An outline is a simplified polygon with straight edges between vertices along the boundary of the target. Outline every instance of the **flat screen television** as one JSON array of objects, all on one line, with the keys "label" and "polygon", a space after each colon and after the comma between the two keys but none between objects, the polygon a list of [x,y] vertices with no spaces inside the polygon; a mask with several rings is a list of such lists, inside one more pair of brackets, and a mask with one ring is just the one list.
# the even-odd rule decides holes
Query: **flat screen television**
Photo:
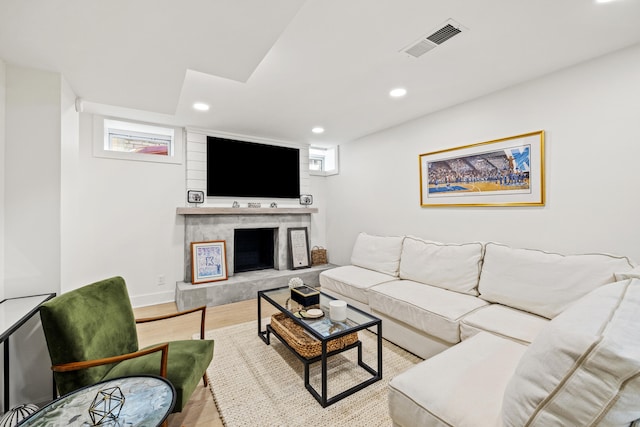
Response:
[{"label": "flat screen television", "polygon": [[207,196],[234,197],[287,198],[298,198],[300,194],[300,166],[299,149],[216,137],[207,136]]}]

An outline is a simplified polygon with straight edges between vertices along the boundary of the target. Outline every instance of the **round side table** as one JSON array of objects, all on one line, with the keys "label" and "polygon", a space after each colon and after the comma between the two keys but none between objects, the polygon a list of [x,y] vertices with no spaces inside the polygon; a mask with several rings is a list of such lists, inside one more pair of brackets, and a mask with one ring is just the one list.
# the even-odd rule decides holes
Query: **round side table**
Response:
[{"label": "round side table", "polygon": [[176,394],[173,385],[166,379],[158,376],[143,375],[118,378],[105,381],[78,389],[51,402],[21,422],[19,427],[52,426],[64,426],[77,427],[94,425],[89,410],[99,392],[110,393],[117,386],[124,397],[116,423],[105,422],[105,425],[114,425],[131,426],[135,425],[160,426],[172,411],[176,400]]}]

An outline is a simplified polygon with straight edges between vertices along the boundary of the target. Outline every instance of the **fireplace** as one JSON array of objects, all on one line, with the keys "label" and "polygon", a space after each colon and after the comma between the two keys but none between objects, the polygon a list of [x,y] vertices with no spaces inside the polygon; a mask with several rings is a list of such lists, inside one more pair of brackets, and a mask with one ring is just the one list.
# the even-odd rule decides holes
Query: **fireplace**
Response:
[{"label": "fireplace", "polygon": [[[236,243],[235,230],[264,229],[269,230],[258,232],[267,234],[270,243],[263,244],[273,249],[272,255],[261,256],[262,261],[255,261],[261,265],[255,272],[262,272],[266,273],[271,270],[281,271],[288,269],[288,241],[287,234],[289,229],[302,227],[311,228],[311,213],[317,211],[311,208],[178,208],[178,213],[184,215],[185,227],[185,282],[190,284],[192,274],[191,251],[191,242],[225,241],[228,272],[229,279],[236,274],[238,265],[235,260],[236,256],[249,258],[254,257],[255,248],[244,249],[237,252],[235,247]],[[274,265],[268,267],[262,265],[265,258]],[[231,280],[215,282],[219,284],[231,284]],[[248,270],[243,270],[241,274],[253,274]],[[247,262],[244,260],[239,263],[242,270],[242,264]]]},{"label": "fireplace", "polygon": [[236,273],[274,268],[275,248],[277,228],[252,228],[248,229],[234,229],[234,262],[233,269]]},{"label": "fireplace", "polygon": [[[257,291],[285,286],[290,278],[300,277],[306,285],[317,286],[319,282],[319,274],[332,266],[317,266],[306,269],[288,270],[288,229],[304,227],[311,231],[311,214],[317,213],[317,208],[227,208],[205,207],[190,208],[179,207],[176,212],[185,220],[184,248],[185,280],[176,284],[176,303],[180,311],[198,307],[202,305],[212,306],[256,298]],[[226,242],[227,263],[229,276],[227,280],[199,284],[195,286],[191,283],[192,270],[191,257],[191,242],[217,241],[222,240]],[[238,252],[235,247],[236,243],[235,230],[268,229],[260,232],[269,235],[273,252],[271,258],[274,267],[234,274],[237,264],[234,259],[249,254],[248,258],[255,258],[251,249]]]}]

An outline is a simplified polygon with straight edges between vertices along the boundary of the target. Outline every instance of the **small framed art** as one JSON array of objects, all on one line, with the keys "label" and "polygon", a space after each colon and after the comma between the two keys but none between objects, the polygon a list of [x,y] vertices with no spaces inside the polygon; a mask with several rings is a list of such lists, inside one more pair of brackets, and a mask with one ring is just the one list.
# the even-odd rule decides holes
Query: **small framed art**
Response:
[{"label": "small framed art", "polygon": [[194,284],[210,282],[223,280],[227,280],[226,242],[223,240],[218,241],[196,242],[191,242],[192,270],[192,283]]},{"label": "small framed art", "polygon": [[204,201],[204,191],[190,190],[187,193],[188,199],[188,203],[199,204],[203,203]]},{"label": "small framed art", "polygon": [[298,228],[288,228],[289,261],[292,269],[310,268],[310,253],[308,237],[308,231],[306,227],[300,227]]},{"label": "small framed art", "polygon": [[309,194],[301,194],[299,198],[299,203],[302,205],[307,206],[313,204],[313,196]]}]

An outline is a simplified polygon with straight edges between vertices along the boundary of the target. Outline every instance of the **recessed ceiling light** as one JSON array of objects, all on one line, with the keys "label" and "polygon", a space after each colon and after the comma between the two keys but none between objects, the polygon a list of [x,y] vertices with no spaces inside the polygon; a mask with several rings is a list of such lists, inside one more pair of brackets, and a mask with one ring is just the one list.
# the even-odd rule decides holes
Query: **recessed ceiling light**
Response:
[{"label": "recessed ceiling light", "polygon": [[200,111],[208,111],[210,107],[209,105],[204,103],[199,102],[193,104],[193,108]]},{"label": "recessed ceiling light", "polygon": [[391,97],[398,98],[405,96],[407,94],[407,90],[404,88],[395,88],[389,92],[389,94]]},{"label": "recessed ceiling light", "polygon": [[317,126],[312,129],[312,132],[316,134],[320,134],[324,133],[325,129],[322,127]]}]

